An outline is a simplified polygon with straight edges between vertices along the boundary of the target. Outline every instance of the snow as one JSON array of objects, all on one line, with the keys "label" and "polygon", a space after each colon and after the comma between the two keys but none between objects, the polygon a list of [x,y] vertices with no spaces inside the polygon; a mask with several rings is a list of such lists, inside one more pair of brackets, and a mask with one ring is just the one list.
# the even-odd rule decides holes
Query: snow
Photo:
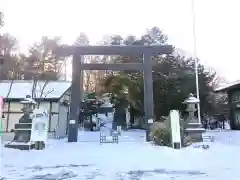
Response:
[{"label": "snow", "polygon": [[[99,140],[99,132],[79,132],[79,142],[75,143],[67,143],[66,139],[62,140],[49,140],[45,150],[41,151],[31,150],[33,151],[22,151],[4,148],[2,143],[1,150],[1,168],[0,177],[14,180],[62,180],[66,179],[73,180],[82,180],[86,179],[91,180],[163,180],[223,180],[229,179],[234,180],[240,179],[240,173],[238,165],[240,161],[240,156],[238,155],[240,151],[240,132],[236,131],[207,131],[205,135],[214,136],[215,141],[196,144],[189,147],[178,150],[166,147],[159,147],[145,142],[145,132],[139,130],[123,131],[118,144],[104,144],[100,145]],[[210,149],[204,149],[198,146],[202,144],[209,145]]]},{"label": "snow", "polygon": [[105,103],[100,106],[102,107],[113,107],[113,104],[107,103]]},{"label": "snow", "polygon": [[203,128],[186,128],[187,131],[205,131],[205,129]]},{"label": "snow", "polygon": [[196,123],[192,122],[194,123],[187,123],[190,125],[201,125],[201,123]]}]

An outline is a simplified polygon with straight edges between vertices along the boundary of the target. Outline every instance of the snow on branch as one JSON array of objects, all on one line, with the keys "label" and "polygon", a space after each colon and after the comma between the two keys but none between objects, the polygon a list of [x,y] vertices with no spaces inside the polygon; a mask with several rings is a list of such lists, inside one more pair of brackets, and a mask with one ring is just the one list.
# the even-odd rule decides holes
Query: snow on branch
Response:
[{"label": "snow on branch", "polygon": [[15,80],[11,80],[10,84],[7,95],[6,95],[5,99],[9,99],[8,98],[11,92],[14,81]]},{"label": "snow on branch", "polygon": [[[46,89],[47,85],[52,81],[48,80],[40,81],[35,78],[36,79],[33,79],[32,93],[32,97],[36,102],[38,98],[39,99],[45,98],[50,94],[54,92],[54,89],[53,88],[49,89]],[[40,102],[37,103],[38,109],[40,105]]]}]

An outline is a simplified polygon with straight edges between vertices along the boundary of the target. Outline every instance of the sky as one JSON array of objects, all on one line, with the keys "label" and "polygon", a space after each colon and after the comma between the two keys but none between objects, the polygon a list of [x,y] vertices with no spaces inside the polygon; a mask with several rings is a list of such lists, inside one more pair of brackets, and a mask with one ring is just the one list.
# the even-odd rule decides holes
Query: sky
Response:
[{"label": "sky", "polygon": [[159,27],[169,36],[169,44],[173,44],[188,55],[197,55],[205,65],[215,69],[218,74],[229,81],[240,80],[240,73],[238,73],[240,62],[236,53],[238,49],[238,43],[240,40],[240,26],[236,23],[239,21],[240,13],[239,9],[240,5],[240,0],[194,0],[195,4],[196,28],[196,42],[197,50],[194,54],[194,48],[192,14],[192,9],[191,0],[93,0],[0,0],[0,11],[4,12],[5,22],[5,26],[0,33],[8,32],[18,39],[22,51],[26,51],[32,43],[40,40],[42,36],[61,36],[64,43],[72,44],[80,32],[85,32],[89,37],[92,42],[97,42],[105,35],[109,34],[134,35],[140,36],[146,29],[155,26]]}]

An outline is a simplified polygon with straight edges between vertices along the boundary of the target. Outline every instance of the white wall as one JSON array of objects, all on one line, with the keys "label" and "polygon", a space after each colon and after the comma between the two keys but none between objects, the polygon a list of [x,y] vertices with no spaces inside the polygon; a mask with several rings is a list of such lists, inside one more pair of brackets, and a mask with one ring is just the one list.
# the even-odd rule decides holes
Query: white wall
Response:
[{"label": "white wall", "polygon": [[9,111],[12,112],[22,112],[22,109],[21,111],[22,107],[22,103],[21,105],[20,102],[12,102],[10,103],[10,107]]},{"label": "white wall", "polygon": [[44,109],[50,111],[50,102],[46,101],[47,102],[40,102],[39,109]]},{"label": "white wall", "polygon": [[52,109],[51,120],[50,127],[50,131],[55,131],[58,121],[58,118],[59,114],[58,116],[59,110],[59,102],[52,102]]},{"label": "white wall", "polygon": [[7,120],[8,112],[7,114],[8,110],[8,103],[5,103],[4,105],[3,112],[5,113],[3,113],[5,117],[5,119],[3,121],[3,131],[6,131],[7,125]]},{"label": "white wall", "polygon": [[62,104],[64,103],[61,102],[68,101],[70,100],[70,96],[67,95],[67,93],[60,99],[59,106],[59,111],[58,126],[59,126],[58,135],[59,137],[63,137],[66,136],[66,132],[68,121],[68,117],[69,107]]},{"label": "white wall", "polygon": [[59,108],[59,103],[57,102],[53,102],[52,105],[52,112],[58,112]]},{"label": "white wall", "polygon": [[55,131],[58,121],[58,114],[52,114],[51,117],[50,130],[50,132]]},{"label": "white wall", "polygon": [[[7,131],[10,132],[13,128],[14,130],[14,125],[19,122],[20,117],[23,115],[21,108],[23,107],[21,103],[20,105],[20,100],[19,102],[11,102],[9,112],[8,111],[8,103],[5,103],[3,111],[5,116],[5,120],[3,122],[3,131]],[[52,102],[52,108],[50,108],[50,101],[48,101],[40,102],[40,104],[39,108],[48,110],[50,113],[51,118],[50,127],[49,127],[51,132],[55,130],[58,123],[59,117],[59,112],[60,102],[63,102],[64,100],[68,100],[71,98],[67,95],[64,95],[60,100],[59,102]],[[61,119],[61,121],[66,120],[67,123],[67,116],[68,108],[67,108],[62,110],[64,111],[60,113],[60,116],[64,116]],[[7,119],[8,121],[8,129],[6,129],[7,127]]]},{"label": "white wall", "polygon": [[[14,125],[18,122],[20,118],[23,114],[21,109],[22,107],[22,105],[18,102],[11,102],[10,104],[10,108],[8,107],[8,103],[7,102],[4,106],[4,112],[5,120],[3,122],[3,131],[8,131],[10,132],[13,128],[14,130]],[[8,121],[8,130],[7,127],[7,119]],[[8,113],[8,108],[9,108],[9,112]]]},{"label": "white wall", "polygon": [[[13,128],[14,130],[14,125],[19,122],[19,120],[23,114],[21,108],[22,110],[22,104],[19,103],[21,102],[11,102],[9,112],[8,111],[8,103],[5,104],[4,109],[5,120],[3,122],[3,131],[7,131],[10,132]],[[52,112],[56,113],[54,114],[50,113],[51,116],[50,131],[56,130],[55,129],[58,121],[59,103],[52,102]],[[49,113],[50,111],[50,102],[44,101],[46,102],[41,102],[39,108],[48,110]],[[7,119],[8,121],[8,129],[6,129],[7,127]]]},{"label": "white wall", "polygon": [[55,114],[59,112],[58,108],[59,110],[58,105],[60,103],[52,102],[52,110],[50,109],[50,105],[51,103],[46,101],[47,102],[41,102],[39,107],[40,109],[44,109],[48,110],[49,114],[50,113],[49,117],[49,121],[51,119],[49,130],[51,132],[55,130],[57,124],[58,118],[58,114]]}]

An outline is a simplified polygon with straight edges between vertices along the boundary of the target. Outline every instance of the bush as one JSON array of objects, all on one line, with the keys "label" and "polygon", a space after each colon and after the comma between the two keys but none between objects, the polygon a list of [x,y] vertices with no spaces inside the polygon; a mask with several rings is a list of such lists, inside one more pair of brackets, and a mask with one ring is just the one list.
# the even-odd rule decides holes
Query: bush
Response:
[{"label": "bush", "polygon": [[167,125],[162,122],[156,122],[152,125],[151,132],[151,136],[155,145],[162,146],[170,146],[171,144],[171,139],[169,126],[168,128]]},{"label": "bush", "polygon": [[[170,120],[171,119],[167,118],[163,121],[165,122],[156,122],[152,125],[151,130],[151,137],[155,145],[162,146],[171,146],[171,129]],[[186,122],[182,119],[180,119],[180,131],[182,146],[184,147],[188,146],[190,142],[189,141],[188,137],[185,135],[184,131]]]}]

